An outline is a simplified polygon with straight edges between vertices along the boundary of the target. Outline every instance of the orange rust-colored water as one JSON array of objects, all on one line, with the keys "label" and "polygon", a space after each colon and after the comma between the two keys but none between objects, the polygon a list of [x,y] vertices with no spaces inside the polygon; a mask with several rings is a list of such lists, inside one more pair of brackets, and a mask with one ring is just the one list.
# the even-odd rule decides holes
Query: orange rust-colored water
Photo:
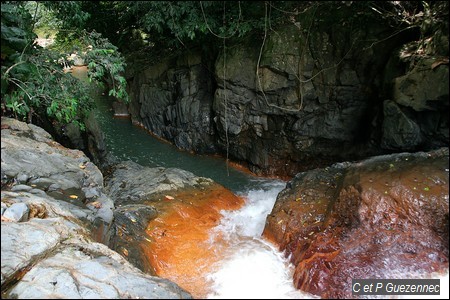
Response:
[{"label": "orange rust-colored water", "polygon": [[[142,244],[145,253],[158,276],[172,280],[189,292],[196,298],[203,298],[208,294],[206,274],[210,273],[215,263],[220,260],[220,247],[212,247],[209,238],[209,231],[220,223],[221,210],[237,210],[243,205],[244,201],[220,185],[215,185],[202,191],[195,190],[169,195],[162,202],[159,208],[162,213],[148,224],[147,232],[150,237],[151,243]],[[216,239],[214,243],[220,243]]]}]

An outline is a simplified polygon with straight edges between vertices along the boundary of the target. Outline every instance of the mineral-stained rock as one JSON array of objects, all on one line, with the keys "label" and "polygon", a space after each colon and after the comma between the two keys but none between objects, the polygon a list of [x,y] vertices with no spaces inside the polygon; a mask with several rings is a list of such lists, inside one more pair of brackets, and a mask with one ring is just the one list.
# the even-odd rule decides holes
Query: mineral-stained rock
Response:
[{"label": "mineral-stained rock", "polygon": [[314,170],[298,174],[279,195],[272,212],[267,219],[264,235],[275,242],[290,255],[295,266],[294,282],[296,287],[325,298],[352,298],[351,287],[352,279],[386,278],[415,278],[448,271],[449,263],[449,151],[447,147],[433,152],[412,154],[404,153],[375,157],[356,163],[339,163],[327,168]]},{"label": "mineral-stained rock", "polygon": [[114,213],[113,231],[114,233],[111,238],[110,247],[122,254],[126,257],[128,261],[141,270],[149,274],[156,275],[152,266],[147,256],[143,255],[141,244],[145,244],[148,239],[148,237],[145,231],[150,221],[156,217],[158,213],[155,207],[141,204],[132,204],[122,206],[116,209]]},{"label": "mineral-stained rock", "polygon": [[219,223],[221,210],[237,209],[244,201],[228,190],[209,179],[197,176],[190,172],[174,168],[156,168],[144,167],[129,161],[115,165],[110,175],[106,177],[106,188],[118,208],[114,211],[113,233],[110,246],[134,265],[147,273],[155,274],[174,281],[193,295],[200,298],[205,296],[206,271],[191,266],[200,265],[199,260],[209,260],[209,266],[216,259],[215,254],[209,247],[209,230]]}]

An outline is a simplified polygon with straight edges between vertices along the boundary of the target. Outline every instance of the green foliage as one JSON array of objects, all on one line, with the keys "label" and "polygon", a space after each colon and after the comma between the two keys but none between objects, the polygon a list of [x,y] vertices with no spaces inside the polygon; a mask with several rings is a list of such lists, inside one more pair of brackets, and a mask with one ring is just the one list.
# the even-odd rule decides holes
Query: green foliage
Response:
[{"label": "green foliage", "polygon": [[136,2],[130,6],[130,12],[137,16],[137,25],[150,35],[151,39],[157,40],[169,46],[182,46],[182,44],[199,44],[209,40],[223,37],[227,38],[238,37],[242,37],[254,30],[261,30],[264,25],[264,2],[258,1],[252,2],[236,1],[151,1],[149,2]]},{"label": "green foliage", "polygon": [[89,92],[88,87],[69,74],[64,73],[61,67],[58,63],[59,56],[55,53],[44,49],[33,49],[36,51],[25,52],[17,63],[4,72],[4,68],[2,65],[2,79],[5,80],[5,90],[2,89],[2,102],[5,106],[5,109],[14,115],[18,119],[31,122],[33,117],[41,118],[45,116],[51,120],[55,120],[63,124],[74,122],[78,124],[83,128],[82,121],[88,111],[93,108],[93,103],[89,97]]},{"label": "green foliage", "polygon": [[50,10],[46,7],[40,2],[36,1],[27,1],[24,6],[29,12],[32,15],[34,24],[33,25],[33,31],[41,38],[48,38],[56,36],[57,31],[56,29],[61,26],[61,22],[57,19],[53,11]]},{"label": "green foliage", "polygon": [[1,46],[2,60],[12,61],[14,58],[10,56],[21,51],[27,47],[30,46],[36,35],[28,29],[32,26],[32,19],[30,14],[22,7],[6,3],[2,3],[1,8]]},{"label": "green foliage", "polygon": [[124,59],[121,55],[116,46],[110,43],[108,39],[102,37],[99,33],[93,31],[90,33],[86,33],[82,35],[85,43],[88,44],[88,49],[86,53],[85,58],[88,64],[88,74],[90,81],[100,82],[105,79],[110,88],[109,95],[128,103],[128,95],[126,91],[126,79],[121,75],[124,73],[126,64]]},{"label": "green foliage", "polygon": [[[30,122],[36,117],[38,121],[46,118],[64,124],[73,122],[84,128],[83,119],[94,106],[93,100],[89,96],[89,86],[64,71],[60,61],[67,60],[67,53],[42,48],[33,43],[36,36],[32,31],[34,23],[31,15],[24,2],[2,3],[1,10],[2,15],[1,32],[2,44],[1,53],[2,61],[1,76],[2,115],[11,115],[17,118]],[[85,58],[91,68],[88,74],[92,82],[107,82],[111,87],[109,94],[125,101],[127,100],[126,81],[121,75],[126,64],[115,46],[95,32],[80,31],[74,36],[78,42],[79,55]]]},{"label": "green foliage", "polygon": [[59,29],[64,29],[83,28],[86,21],[90,16],[89,13],[85,12],[82,8],[82,1],[42,1],[43,5],[49,9],[58,18],[61,23]]},{"label": "green foliage", "polygon": [[109,89],[109,95],[125,102],[128,102],[128,95],[126,91],[126,80],[123,76],[126,64],[124,59],[117,47],[113,45],[110,41],[95,31],[89,32],[82,30],[77,32],[72,32],[66,36],[63,40],[59,39],[55,43],[51,48],[52,49],[62,53],[72,53],[81,57],[88,66],[88,75],[90,82],[94,82],[104,87],[104,83]]},{"label": "green foliage", "polygon": [[[174,49],[207,44],[217,43],[217,36],[224,36],[230,38],[239,38],[256,31],[260,31],[264,28],[266,3],[262,1],[249,2],[245,1],[138,1],[131,2],[117,1],[80,1],[79,6],[88,16],[84,21],[84,28],[89,31],[95,30],[99,32],[122,50],[134,51],[133,45],[137,45],[146,47],[157,52],[162,48],[167,49]],[[272,24],[275,25],[276,19],[282,14],[275,10],[272,14]],[[64,29],[69,30],[75,27]]]}]

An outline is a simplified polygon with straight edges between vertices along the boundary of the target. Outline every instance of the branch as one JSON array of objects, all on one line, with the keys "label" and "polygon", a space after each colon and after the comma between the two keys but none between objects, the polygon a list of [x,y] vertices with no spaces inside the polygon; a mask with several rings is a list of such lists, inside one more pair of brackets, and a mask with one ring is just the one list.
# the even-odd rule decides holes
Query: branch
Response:
[{"label": "branch", "polygon": [[[23,87],[19,84],[20,83],[22,84],[26,86],[26,84],[18,79],[14,78],[7,78],[7,80],[11,82],[17,86],[28,96],[30,100],[33,98]],[[16,81],[18,81],[19,82],[19,83],[15,82]]]},{"label": "branch", "polygon": [[25,63],[25,61],[20,61],[16,63],[9,67],[4,74],[5,77],[12,69],[18,65],[23,64],[21,63]]}]

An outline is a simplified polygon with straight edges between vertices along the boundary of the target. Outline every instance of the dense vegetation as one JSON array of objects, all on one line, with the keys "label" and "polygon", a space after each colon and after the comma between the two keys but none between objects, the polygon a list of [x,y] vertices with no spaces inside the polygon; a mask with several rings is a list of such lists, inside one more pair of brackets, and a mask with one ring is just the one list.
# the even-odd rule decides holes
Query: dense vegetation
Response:
[{"label": "dense vegetation", "polygon": [[[35,43],[37,36],[34,32],[37,13],[33,17],[29,11],[30,5],[26,2],[8,2],[1,5],[1,75],[2,115],[10,115],[28,122],[44,123],[49,121],[64,124],[74,122],[83,130],[85,117],[94,106],[89,91],[89,86],[76,79],[65,71],[72,64],[70,54],[76,54],[82,57],[88,64],[89,70],[88,74],[90,81],[95,82],[101,86],[104,82],[108,85],[109,95],[127,101],[126,82],[122,75],[125,65],[124,59],[118,51],[116,47],[94,30],[89,32],[80,27],[72,29],[69,35],[62,39],[53,48],[42,48]],[[48,26],[50,21],[60,25],[53,17],[43,26]],[[40,4],[34,3],[36,13]]]},{"label": "dense vegetation", "polygon": [[[121,53],[129,54],[140,50],[149,62],[171,53],[195,47],[201,47],[208,50],[221,48],[225,39],[228,44],[238,43],[244,39],[260,39],[281,24],[295,24],[303,33],[321,26],[331,27],[337,23],[350,28],[356,28],[368,22],[382,22],[390,25],[394,33],[410,28],[416,28],[419,35],[415,54],[419,54],[427,39],[448,17],[448,1],[228,1],[45,1],[35,2],[3,1],[1,8],[1,78],[2,115],[10,115],[33,123],[45,118],[54,122],[67,123],[74,122],[83,127],[83,118],[94,106],[89,96],[88,87],[64,72],[63,63],[71,53],[76,53],[84,58],[89,67],[89,78],[96,83],[106,83],[110,95],[123,101],[127,101],[126,82],[124,77],[125,61]],[[39,47],[35,42],[37,32],[42,36],[55,36],[55,44],[46,48]]]}]

